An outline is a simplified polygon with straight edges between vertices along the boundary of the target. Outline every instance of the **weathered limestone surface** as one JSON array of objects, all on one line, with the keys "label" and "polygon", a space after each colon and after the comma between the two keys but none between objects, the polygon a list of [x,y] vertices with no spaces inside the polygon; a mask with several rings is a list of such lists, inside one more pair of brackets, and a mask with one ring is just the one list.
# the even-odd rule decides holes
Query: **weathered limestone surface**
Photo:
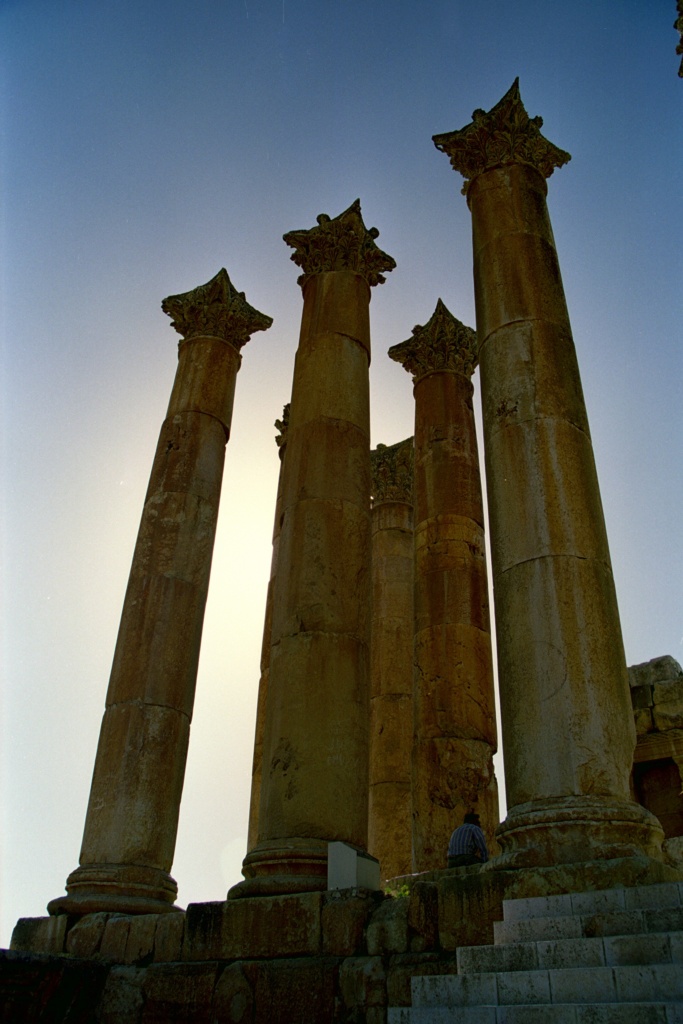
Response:
[{"label": "weathered limestone surface", "polygon": [[273,533],[270,577],[267,591],[264,627],[260,663],[260,675],[257,704],[248,833],[247,850],[251,850],[257,841],[262,773],[263,742],[270,664],[271,637],[273,609],[273,595],[277,566],[282,513],[282,468],[286,447],[286,440],[290,406],[288,402],[283,409],[282,419],[274,422],[279,432],[276,437],[279,453],[280,463]]},{"label": "weathered limestone surface", "polygon": [[[26,919],[16,926],[10,951],[0,951],[0,1022],[18,1024],[43,1019],[55,1024],[167,1024],[172,1020],[190,1020],[195,1024],[234,1021],[239,1024],[296,1024],[323,1021],[333,1024],[384,1024],[387,1006],[409,1006],[411,976],[457,974],[457,948],[494,942],[494,922],[503,919],[502,900],[683,880],[683,872],[647,858],[632,857],[618,861],[605,860],[529,870],[461,869],[425,873],[405,879],[406,895],[388,899],[366,890],[314,893],[191,905],[186,913],[133,916],[103,913],[85,916],[79,921],[65,915],[60,939],[46,931],[42,919]],[[50,943],[50,956],[40,952],[41,942]],[[177,938],[168,944],[170,924]],[[78,958],[69,953],[78,947]]]},{"label": "weathered limestone surface", "polygon": [[315,229],[287,233],[284,240],[296,250],[292,257],[305,271],[300,279],[304,301],[299,347],[296,358],[282,487],[282,522],[273,595],[272,641],[263,744],[263,765],[257,842],[243,863],[244,882],[230,892],[236,896],[326,888],[328,841],[342,841],[362,851],[367,847],[369,708],[370,555],[369,362],[370,355],[369,310],[370,287],[383,281],[382,272],[393,268],[395,262],[375,246],[376,230],[367,231],[357,202],[334,220],[321,214]]},{"label": "weathered limestone surface", "polygon": [[390,447],[380,445],[371,453],[372,473],[372,604],[369,806],[368,849],[380,862],[382,879],[408,873],[412,866],[411,803],[411,756],[413,736],[413,611],[414,607],[413,478],[413,437]]},{"label": "weathered limestone surface", "polygon": [[[670,854],[676,849],[680,850],[683,844],[672,844],[670,840],[683,836],[683,669],[672,656],[663,656],[644,663],[632,666],[628,670],[632,705],[637,735],[632,777],[633,797],[660,819],[666,838],[665,853]],[[675,858],[680,859],[680,851]]]},{"label": "weathered limestone surface", "polygon": [[428,325],[415,327],[411,339],[389,349],[389,355],[413,375],[415,402],[415,622],[414,741],[412,757],[413,871],[433,870],[444,866],[449,837],[468,811],[478,811],[492,853],[496,850],[494,834],[499,821],[497,787],[492,760],[497,744],[484,534],[484,517],[470,379],[477,362],[477,335],[454,318],[440,300]]},{"label": "weathered limestone surface", "polygon": [[546,864],[661,850],[662,831],[655,819],[630,799],[629,778],[635,740],[618,611],[596,472],[577,362],[546,202],[546,177],[570,158],[540,135],[541,118],[528,118],[516,83],[492,111],[475,110],[470,126],[433,139],[467,181],[464,189],[472,213],[475,292],[482,394],[508,816],[498,832],[506,864]]},{"label": "weathered limestone surface", "polygon": [[209,284],[163,301],[162,306],[181,335],[177,373],[155,455],[132,564],[112,668],[90,794],[79,867],[67,878],[67,895],[50,902],[50,913],[85,913],[108,910],[143,913],[171,909],[178,889],[171,875],[194,695],[205,604],[207,595],[226,445],[230,430],[236,376],[241,360],[240,350],[253,332],[270,327],[271,319],[252,308],[233,287],[224,269]]}]

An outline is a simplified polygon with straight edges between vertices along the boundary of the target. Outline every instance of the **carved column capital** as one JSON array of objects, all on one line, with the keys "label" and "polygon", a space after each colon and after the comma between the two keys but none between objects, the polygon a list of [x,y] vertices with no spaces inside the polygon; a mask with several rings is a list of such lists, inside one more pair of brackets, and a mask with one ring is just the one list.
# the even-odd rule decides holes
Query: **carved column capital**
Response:
[{"label": "carved column capital", "polygon": [[472,122],[459,130],[432,136],[437,149],[448,155],[453,169],[460,172],[466,180],[461,192],[466,195],[474,178],[483,171],[502,165],[515,163],[531,165],[546,178],[552,174],[555,167],[560,167],[571,159],[570,155],[547,140],[540,132],[543,121],[540,115],[530,119],[521,100],[518,77],[505,95],[489,112],[478,109],[473,112]]},{"label": "carved column capital", "polygon": [[278,431],[275,439],[279,452],[280,457],[282,458],[287,442],[287,437],[289,422],[291,403],[286,403],[283,407],[282,418],[275,421],[274,425]]},{"label": "carved column capital", "polygon": [[407,371],[412,373],[414,382],[428,373],[436,371],[451,371],[471,378],[478,361],[478,345],[476,332],[462,323],[452,315],[440,298],[434,312],[427,324],[423,326],[417,325],[413,329],[411,338],[390,348],[387,352],[391,358],[402,364]]},{"label": "carved column capital", "polygon": [[283,236],[284,242],[296,250],[289,258],[305,271],[297,280],[301,286],[309,276],[327,271],[350,270],[362,275],[370,286],[385,282],[384,273],[393,270],[396,265],[395,261],[374,243],[379,234],[378,228],[366,228],[362,218],[360,203],[358,198],[346,211],[334,218],[322,213],[317,218],[317,227],[291,231]]},{"label": "carved column capital", "polygon": [[162,310],[172,318],[172,325],[185,341],[198,337],[215,337],[231,344],[239,351],[254,332],[268,329],[273,323],[272,318],[258,311],[247,303],[244,292],[238,292],[233,286],[224,267],[207,283],[188,292],[168,297],[162,301]]},{"label": "carved column capital", "polygon": [[371,453],[372,487],[372,501],[374,506],[384,502],[404,502],[411,505],[413,501],[413,489],[414,439],[412,437],[391,446],[379,445]]},{"label": "carved column capital", "polygon": [[[679,42],[676,48],[676,53],[679,55],[683,55],[683,0],[677,0],[677,17],[673,27],[678,31],[680,37]],[[678,72],[678,76],[683,78],[683,57],[682,57]]]}]

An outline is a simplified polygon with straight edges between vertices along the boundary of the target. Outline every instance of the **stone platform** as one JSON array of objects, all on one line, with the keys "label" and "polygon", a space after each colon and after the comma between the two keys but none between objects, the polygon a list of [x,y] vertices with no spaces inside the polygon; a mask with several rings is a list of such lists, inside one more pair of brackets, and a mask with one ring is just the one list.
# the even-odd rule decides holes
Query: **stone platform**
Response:
[{"label": "stone platform", "polygon": [[427,873],[396,881],[397,897],[359,889],[189,905],[186,912],[156,915],[97,914],[23,919],[15,927],[11,950],[0,953],[0,1023],[91,1024],[162,1024],[185,1021],[195,1024],[385,1024],[389,1006],[393,1014],[411,1005],[411,980],[418,977],[458,975],[464,947],[479,946],[483,956],[493,944],[508,901],[550,897],[566,901],[570,892],[605,890],[618,884],[620,892],[655,891],[665,882],[677,889],[683,873],[646,857],[525,871],[482,870],[477,867]]}]

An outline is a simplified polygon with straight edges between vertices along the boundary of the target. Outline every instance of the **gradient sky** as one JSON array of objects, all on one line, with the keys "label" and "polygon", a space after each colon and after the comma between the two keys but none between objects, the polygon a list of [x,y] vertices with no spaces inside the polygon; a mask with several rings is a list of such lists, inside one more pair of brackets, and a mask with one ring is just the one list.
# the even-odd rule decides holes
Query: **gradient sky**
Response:
[{"label": "gradient sky", "polygon": [[674,0],[321,0],[0,0],[2,384],[2,917],[0,944],[6,945],[17,917],[41,915],[76,866],[107,682],[144,493],[175,370],[177,336],[159,307],[163,298],[206,282],[223,266],[251,304],[275,320],[244,348],[227,459],[175,864],[180,903],[220,899],[237,879],[245,849],[256,694],[278,461],[272,424],[289,398],[302,301],[283,232],[313,226],[320,211],[335,216],[360,196],[366,224],[380,229],[378,244],[397,260],[397,269],[372,293],[372,443],[393,443],[413,433],[412,380],[385,352],[429,319],[439,296],[459,319],[474,326],[470,217],[458,177],[430,137],[466,125],[475,107],[491,108],[518,76],[527,112],[544,117],[544,135],[573,156],[549,181],[549,204],[575,337],[596,454],[629,665],[667,653],[683,657],[681,254],[683,139]]}]

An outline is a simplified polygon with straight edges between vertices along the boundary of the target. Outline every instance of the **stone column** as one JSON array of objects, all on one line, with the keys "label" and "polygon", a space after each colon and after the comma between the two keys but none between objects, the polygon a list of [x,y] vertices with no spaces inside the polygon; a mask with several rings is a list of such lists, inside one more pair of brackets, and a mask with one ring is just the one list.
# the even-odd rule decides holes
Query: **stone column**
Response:
[{"label": "stone column", "polygon": [[240,350],[254,331],[267,329],[273,320],[253,309],[233,287],[224,269],[211,282],[188,293],[167,298],[161,305],[182,337],[176,376],[165,421],[162,426],[144,506],[116,646],[94,770],[79,866],[67,879],[67,895],[49,903],[50,913],[107,911],[148,913],[172,910],[178,889],[170,873],[174,851],[223,470],[225,446],[229,436],[236,376],[241,360]]},{"label": "stone column", "polygon": [[413,437],[389,447],[380,444],[371,454],[372,480],[372,600],[371,667],[369,807],[368,844],[370,853],[380,861],[381,878],[386,879],[412,872],[411,799],[411,757],[413,734],[413,591],[414,584],[413,515]]},{"label": "stone column", "polygon": [[498,794],[492,759],[497,745],[482,494],[470,379],[478,362],[476,333],[459,322],[439,300],[429,323],[414,328],[412,338],[391,348],[388,354],[413,375],[415,404],[415,671],[414,701],[415,727],[412,768],[413,812],[413,871],[445,868],[449,836],[468,811],[478,811],[490,845],[498,822]]},{"label": "stone column", "polygon": [[276,420],[275,425],[279,432],[276,439],[280,461],[272,545],[271,569],[267,592],[265,617],[260,664],[260,676],[258,692],[249,818],[247,851],[251,851],[257,841],[262,771],[263,736],[265,724],[265,712],[269,678],[274,582],[276,576],[282,513],[282,494],[283,462],[286,449],[287,428],[289,417],[290,405],[288,402],[283,409],[282,420]]},{"label": "stone column", "polygon": [[286,457],[283,470],[282,524],[273,598],[272,644],[265,723],[258,842],[243,862],[244,881],[230,891],[231,896],[300,892],[326,888],[328,841],[342,841],[364,852],[367,846],[369,709],[370,556],[369,362],[370,354],[369,313],[370,286],[383,282],[382,272],[393,268],[395,262],[375,246],[376,229],[365,229],[358,201],[334,220],[320,214],[317,227],[284,235],[285,241],[295,249],[292,259],[305,271],[299,279],[304,301],[300,340],[295,364]]},{"label": "stone column", "polygon": [[655,819],[629,799],[629,775],[635,740],[620,623],[595,465],[580,378],[546,200],[546,177],[571,158],[540,135],[541,117],[529,118],[522,104],[517,83],[490,112],[474,111],[472,123],[459,131],[434,137],[435,144],[463,175],[473,223],[474,276],[482,394],[508,816],[499,831],[505,865],[538,865],[649,852],[656,855],[663,835]]}]

